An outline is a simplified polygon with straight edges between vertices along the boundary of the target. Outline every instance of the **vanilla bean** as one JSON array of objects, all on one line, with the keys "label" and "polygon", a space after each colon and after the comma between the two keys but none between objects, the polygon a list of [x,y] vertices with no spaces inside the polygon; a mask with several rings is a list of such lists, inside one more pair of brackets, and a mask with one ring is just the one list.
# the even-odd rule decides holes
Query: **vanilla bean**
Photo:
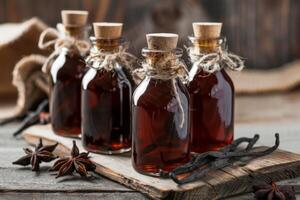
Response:
[{"label": "vanilla bean", "polygon": [[220,149],[221,152],[228,152],[235,151],[239,145],[246,142],[246,144],[247,142],[249,146],[250,143],[254,143],[250,146],[254,147],[253,146],[257,141],[259,139],[259,135],[257,134],[252,138],[242,137],[235,140],[229,145],[226,146]]},{"label": "vanilla bean", "polygon": [[[228,145],[220,150],[220,152],[221,152],[224,153],[232,151],[235,151],[240,144],[245,142],[249,142],[248,143],[247,149],[254,147],[253,146],[257,141],[259,137],[260,136],[256,135],[252,138],[244,138],[246,137],[239,138],[233,141],[232,144]],[[214,160],[214,158],[218,157],[217,155],[219,152],[204,152],[206,153],[198,154],[189,164],[194,166],[194,168],[200,165],[203,165],[213,160]]]},{"label": "vanilla bean", "polygon": [[41,123],[40,122],[40,116],[39,116],[41,112],[45,111],[48,107],[49,103],[48,98],[40,103],[38,107],[34,112],[30,112],[25,118],[22,122],[20,126],[13,134],[13,136],[15,136],[19,135],[22,131],[31,126],[35,124]]},{"label": "vanilla bean", "polygon": [[[211,152],[207,152],[200,154],[196,155],[190,162],[173,170],[170,174],[170,176],[175,182],[179,184],[183,184],[191,182],[197,180],[203,176],[208,172],[212,170],[220,169],[225,167],[230,166],[241,160],[245,161],[244,158],[248,158],[248,161],[258,157],[264,156],[269,154],[275,151],[278,147],[280,142],[278,132],[275,135],[276,140],[274,146],[261,151],[252,151],[255,144],[259,139],[259,135],[256,135],[252,138],[240,138],[235,140],[232,144],[220,149],[220,151]],[[240,150],[236,151],[239,145],[244,142],[248,143],[245,149]],[[184,178],[178,178],[179,175],[184,175]]]},{"label": "vanilla bean", "polygon": [[250,142],[249,141],[247,148],[246,146],[246,151],[247,151],[251,150],[256,143],[259,139],[259,135],[257,134],[256,133]]}]

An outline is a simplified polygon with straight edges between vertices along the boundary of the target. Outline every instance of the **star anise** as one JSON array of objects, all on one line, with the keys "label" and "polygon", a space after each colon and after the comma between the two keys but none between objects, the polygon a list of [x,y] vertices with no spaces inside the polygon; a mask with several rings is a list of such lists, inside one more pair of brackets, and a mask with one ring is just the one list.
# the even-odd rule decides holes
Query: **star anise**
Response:
[{"label": "star anise", "polygon": [[287,186],[289,185],[282,186],[278,186],[274,181],[270,181],[272,182],[268,184],[265,183],[256,185],[253,186],[254,193],[257,200],[294,200],[296,199],[295,195],[295,191],[293,186]]},{"label": "star anise", "polygon": [[41,162],[50,162],[58,157],[51,153],[54,151],[58,144],[43,146],[42,139],[40,138],[38,145],[37,144],[34,151],[28,148],[24,148],[24,153],[25,151],[26,155],[13,162],[13,164],[25,166],[31,164],[32,168],[32,171],[39,171],[39,167]]},{"label": "star anise", "polygon": [[89,156],[89,152],[84,152],[80,153],[75,141],[73,141],[73,146],[71,152],[71,157],[62,158],[55,162],[55,164],[48,170],[51,171],[58,171],[58,174],[56,178],[68,175],[73,175],[74,171],[78,173],[81,176],[86,177],[91,175],[87,172],[90,171],[95,171],[96,167],[96,165],[91,161]]}]

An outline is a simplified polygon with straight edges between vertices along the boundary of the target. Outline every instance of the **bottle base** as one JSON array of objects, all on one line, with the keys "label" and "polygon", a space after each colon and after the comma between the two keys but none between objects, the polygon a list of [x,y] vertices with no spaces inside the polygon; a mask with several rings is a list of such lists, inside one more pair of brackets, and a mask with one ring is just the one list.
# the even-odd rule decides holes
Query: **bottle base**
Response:
[{"label": "bottle base", "polygon": [[133,165],[134,169],[139,173],[145,175],[153,177],[168,178],[169,178],[169,175],[172,170],[181,165],[182,164],[175,164],[177,165],[168,166],[167,169],[161,169],[159,168],[155,165],[145,165],[141,167],[137,167]]},{"label": "bottle base", "polygon": [[123,154],[127,153],[131,151],[131,148],[122,149],[118,150],[105,150],[107,151],[102,150],[92,149],[85,146],[84,147],[85,149],[90,152],[98,154],[110,155],[114,155]]},{"label": "bottle base", "polygon": [[53,130],[54,133],[59,136],[66,137],[70,138],[79,139],[81,138],[81,134],[80,133],[78,134],[73,134],[67,131],[60,131],[58,132]]},{"label": "bottle base", "polygon": [[220,143],[209,145],[199,145],[195,146],[197,145],[192,146],[191,151],[191,152],[196,153],[202,153],[210,151],[218,151],[222,148],[226,146],[231,144],[232,141],[225,143]]},{"label": "bottle base", "polygon": [[144,175],[153,177],[166,178],[166,179],[169,178],[169,173],[171,172],[165,172],[163,171],[155,173],[153,172],[154,173],[150,172],[145,172],[136,170],[137,172]]}]

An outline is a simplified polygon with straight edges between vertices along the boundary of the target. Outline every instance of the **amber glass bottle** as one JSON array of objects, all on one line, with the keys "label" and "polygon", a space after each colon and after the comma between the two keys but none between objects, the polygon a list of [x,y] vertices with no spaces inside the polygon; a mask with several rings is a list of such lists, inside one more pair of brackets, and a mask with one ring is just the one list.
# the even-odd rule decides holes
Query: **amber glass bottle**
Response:
[{"label": "amber glass bottle", "polygon": [[[192,63],[190,67],[190,80],[188,87],[190,98],[191,133],[192,135],[192,151],[200,153],[203,152],[217,150],[222,147],[231,143],[234,135],[234,86],[232,80],[221,65],[220,69],[212,73],[199,69],[196,63]],[[216,52],[218,48],[223,48],[225,40],[219,37],[222,23],[194,23],[193,25],[195,37],[190,38],[193,44],[192,52],[189,52],[195,55],[199,54],[203,55]]]},{"label": "amber glass bottle", "polygon": [[93,61],[83,79],[82,86],[82,142],[86,150],[93,152],[107,154],[116,154],[130,151],[131,147],[131,133],[130,129],[131,113],[131,106],[132,84],[129,74],[125,69],[124,63],[120,62],[121,53],[118,58],[114,57],[124,46],[124,40],[121,36],[122,23],[94,23],[95,38],[92,38],[93,46],[90,57]]},{"label": "amber glass bottle", "polygon": [[[79,51],[75,51],[67,47],[60,48],[60,53],[53,63],[50,69],[51,86],[50,93],[50,109],[52,129],[57,135],[72,137],[79,137],[81,130],[81,82],[85,69],[84,55],[82,55]],[[62,11],[64,34],[62,41],[66,38],[69,40],[84,40],[86,30],[85,26],[87,19],[87,11]]]},{"label": "amber glass bottle", "polygon": [[187,89],[171,69],[175,65],[162,65],[170,54],[174,54],[176,59],[181,56],[181,53],[175,50],[178,36],[175,34],[147,34],[148,49],[143,49],[142,53],[148,66],[145,79],[140,84],[135,91],[133,97],[133,124],[132,131],[133,135],[132,158],[133,167],[139,172],[144,174],[156,176],[161,176],[189,160],[190,146],[188,106],[189,102],[188,93]]}]

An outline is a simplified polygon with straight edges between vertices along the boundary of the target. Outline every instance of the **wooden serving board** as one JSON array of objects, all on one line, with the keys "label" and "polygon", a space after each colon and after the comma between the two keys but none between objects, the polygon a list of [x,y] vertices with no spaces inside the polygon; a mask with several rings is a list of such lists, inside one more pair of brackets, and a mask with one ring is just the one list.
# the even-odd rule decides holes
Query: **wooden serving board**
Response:
[{"label": "wooden serving board", "polygon": [[[253,181],[255,177],[262,177],[261,174],[271,177],[276,181],[293,178],[300,175],[300,155],[282,150],[277,150],[273,154],[253,160],[245,166],[241,167],[228,167],[221,170],[217,170],[207,174],[203,179],[195,182],[179,186],[170,179],[162,179],[143,175],[138,173],[132,168],[130,154],[124,155],[110,155],[91,154],[93,160],[97,166],[96,172],[115,181],[146,194],[154,199],[162,199],[166,198],[179,199],[217,199],[251,191]],[[60,142],[56,152],[59,155],[64,155],[69,153],[72,146],[72,139],[58,136],[53,133],[49,125],[35,125],[24,131],[23,136],[29,144],[36,144],[39,138],[43,138],[44,144],[49,143]],[[80,151],[84,151],[79,139],[76,140]]]}]

